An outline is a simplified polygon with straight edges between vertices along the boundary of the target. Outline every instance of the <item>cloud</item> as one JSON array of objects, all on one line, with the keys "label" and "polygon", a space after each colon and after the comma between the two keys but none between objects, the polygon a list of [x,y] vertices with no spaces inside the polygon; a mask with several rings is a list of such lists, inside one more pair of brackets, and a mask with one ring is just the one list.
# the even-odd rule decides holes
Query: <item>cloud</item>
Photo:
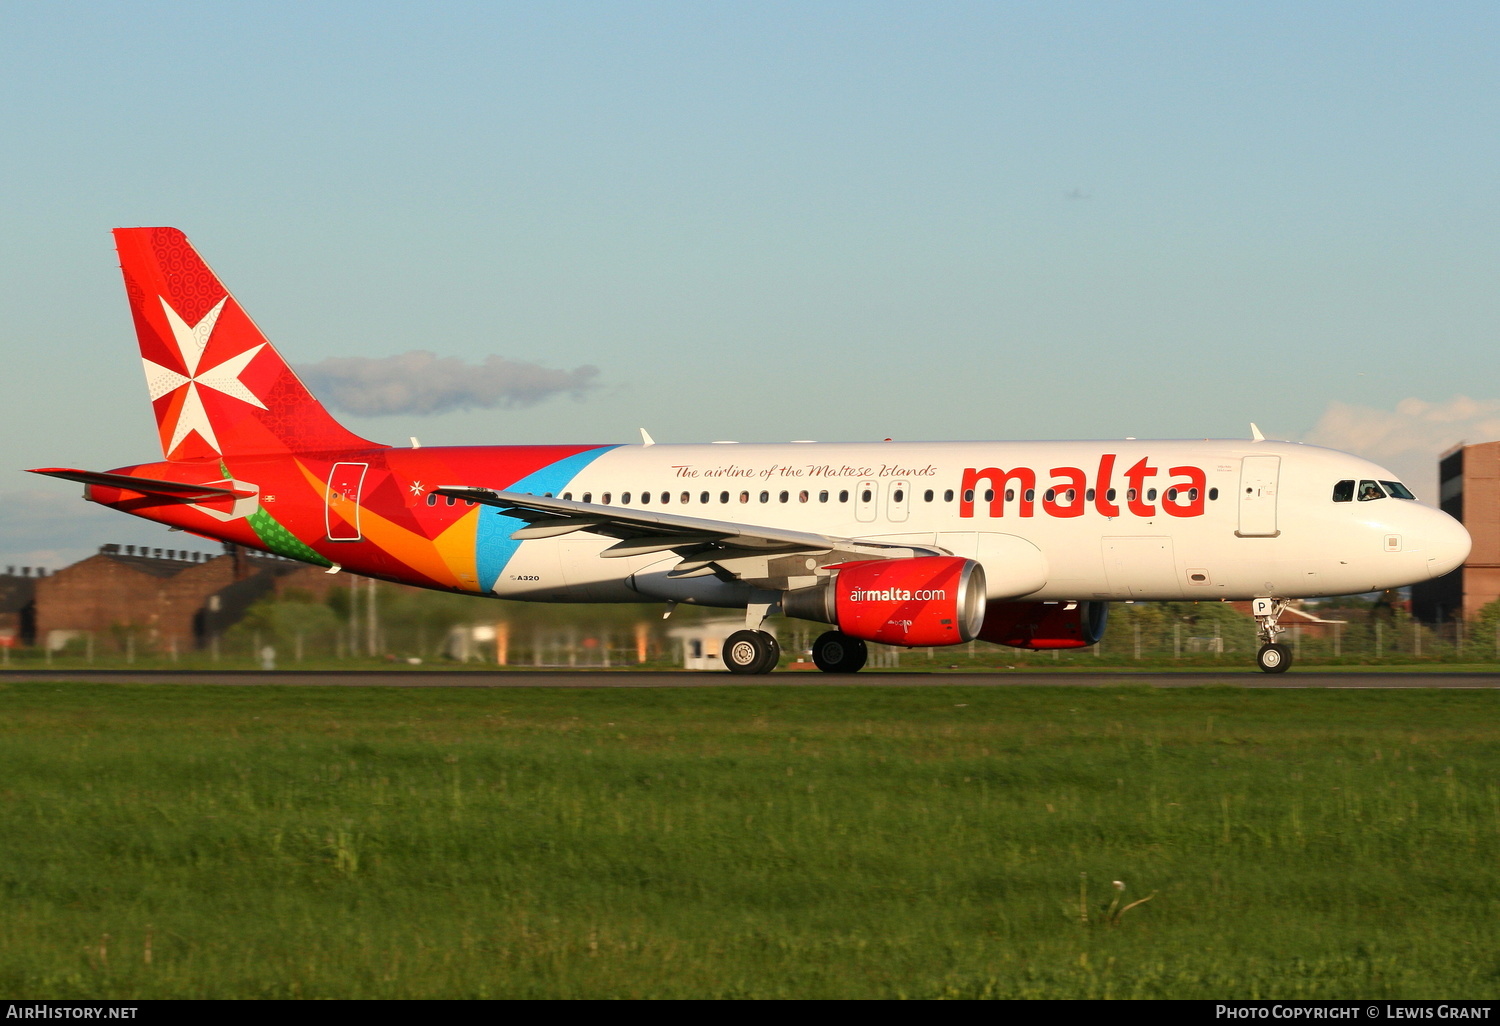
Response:
[{"label": "cloud", "polygon": [[385,358],[332,358],[297,369],[308,389],[330,406],[356,415],[437,414],[454,410],[526,407],[564,393],[578,399],[593,387],[598,368],[584,365],[570,371],[554,369],[492,355],[476,366],[455,357],[440,357],[429,351],[413,351]]},{"label": "cloud", "polygon": [[1354,453],[1391,469],[1411,485],[1426,502],[1436,505],[1437,461],[1439,454],[1456,444],[1500,440],[1500,400],[1477,400],[1457,395],[1447,401],[1435,403],[1416,398],[1401,399],[1393,410],[1336,402],[1330,403],[1316,424],[1302,439],[1307,442]]}]

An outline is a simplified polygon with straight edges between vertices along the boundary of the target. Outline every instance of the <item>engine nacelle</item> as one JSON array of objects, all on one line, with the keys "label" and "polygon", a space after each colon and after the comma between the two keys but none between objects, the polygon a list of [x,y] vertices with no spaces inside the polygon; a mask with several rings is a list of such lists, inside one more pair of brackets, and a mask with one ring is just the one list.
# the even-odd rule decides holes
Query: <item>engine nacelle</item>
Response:
[{"label": "engine nacelle", "polygon": [[973,560],[948,555],[853,562],[833,565],[837,575],[815,587],[784,593],[782,608],[786,615],[836,624],[842,632],[858,639],[908,647],[952,645],[975,639],[985,619],[986,589],[983,567]]},{"label": "engine nacelle", "polygon": [[1107,622],[1108,602],[989,602],[978,639],[1017,648],[1039,650],[1087,647],[1097,643],[1103,636]]}]

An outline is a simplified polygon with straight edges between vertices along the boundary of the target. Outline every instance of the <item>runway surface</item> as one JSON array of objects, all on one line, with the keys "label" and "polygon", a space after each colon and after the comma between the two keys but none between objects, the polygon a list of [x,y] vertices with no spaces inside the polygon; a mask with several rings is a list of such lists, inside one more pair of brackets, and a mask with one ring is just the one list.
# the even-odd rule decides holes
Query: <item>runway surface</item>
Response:
[{"label": "runway surface", "polygon": [[722,672],[657,672],[594,670],[425,671],[421,670],[363,671],[217,671],[0,670],[0,684],[56,681],[128,684],[189,684],[371,687],[600,688],[728,687],[743,686],[879,686],[1108,687],[1112,686],[1363,689],[1500,689],[1500,673],[1451,672],[1293,671],[1282,674],[1251,672],[954,672],[871,672],[847,675],[787,671],[749,678]]}]

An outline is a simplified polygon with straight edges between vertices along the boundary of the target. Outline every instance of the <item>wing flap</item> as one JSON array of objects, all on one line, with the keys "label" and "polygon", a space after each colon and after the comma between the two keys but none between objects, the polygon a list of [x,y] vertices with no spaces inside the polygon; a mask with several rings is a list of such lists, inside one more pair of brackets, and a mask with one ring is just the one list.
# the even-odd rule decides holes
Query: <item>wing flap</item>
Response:
[{"label": "wing flap", "polygon": [[650,536],[621,540],[602,551],[600,555],[605,558],[618,558],[674,550],[695,550],[714,543],[710,537],[702,534],[692,534],[676,536]]},{"label": "wing flap", "polygon": [[670,541],[662,549],[682,547],[692,539],[708,544],[761,551],[823,551],[849,543],[845,540],[808,532],[711,520],[677,514],[594,504],[466,486],[446,485],[433,488],[434,492],[484,504],[534,525],[545,525],[546,533],[531,534],[533,526],[521,528],[524,537],[551,537],[564,534],[567,522],[577,524],[572,530],[585,530],[622,540],[655,537]]},{"label": "wing flap", "polygon": [[571,518],[537,522],[517,530],[510,535],[512,540],[520,541],[542,539],[561,536],[583,530],[597,523],[586,518]]}]

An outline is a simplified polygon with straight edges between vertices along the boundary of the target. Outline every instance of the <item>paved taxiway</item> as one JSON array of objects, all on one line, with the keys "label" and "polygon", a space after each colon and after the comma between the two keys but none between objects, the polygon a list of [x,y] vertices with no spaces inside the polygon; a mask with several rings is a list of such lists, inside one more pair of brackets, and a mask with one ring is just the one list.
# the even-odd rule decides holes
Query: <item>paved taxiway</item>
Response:
[{"label": "paved taxiway", "polygon": [[533,671],[220,671],[20,670],[0,671],[0,683],[63,681],[128,684],[183,684],[316,686],[636,688],[728,686],[1010,686],[1106,687],[1111,686],[1368,689],[1500,689],[1500,673],[1362,672],[1293,671],[1277,675],[1254,672],[1050,672],[916,673],[888,672],[836,675],[813,672],[784,672],[749,678],[721,672],[571,671],[567,670]]}]

